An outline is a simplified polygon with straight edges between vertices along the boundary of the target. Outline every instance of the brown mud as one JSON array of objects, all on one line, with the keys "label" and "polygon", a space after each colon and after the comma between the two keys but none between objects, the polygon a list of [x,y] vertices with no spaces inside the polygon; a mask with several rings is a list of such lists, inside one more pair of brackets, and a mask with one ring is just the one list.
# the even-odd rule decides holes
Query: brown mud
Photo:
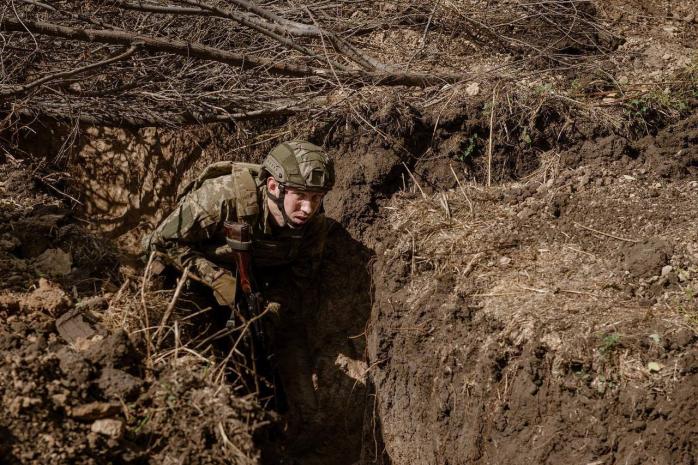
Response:
[{"label": "brown mud", "polygon": [[[155,374],[147,370],[138,334],[130,335],[105,319],[118,303],[125,286],[119,291],[117,287],[119,261],[114,246],[84,228],[59,199],[45,193],[36,179],[24,166],[6,162],[1,168],[3,180],[0,195],[2,210],[0,261],[4,278],[0,285],[0,401],[4,413],[0,418],[0,461],[4,464],[35,463],[174,463],[183,459],[188,463],[216,463],[221,455],[235,456],[238,463],[255,463],[260,454],[251,441],[256,424],[270,421],[256,403],[239,397],[228,387],[214,384],[202,374],[201,362],[183,358],[178,369],[164,369]],[[225,453],[211,447],[221,436],[221,431],[227,431]]]}]

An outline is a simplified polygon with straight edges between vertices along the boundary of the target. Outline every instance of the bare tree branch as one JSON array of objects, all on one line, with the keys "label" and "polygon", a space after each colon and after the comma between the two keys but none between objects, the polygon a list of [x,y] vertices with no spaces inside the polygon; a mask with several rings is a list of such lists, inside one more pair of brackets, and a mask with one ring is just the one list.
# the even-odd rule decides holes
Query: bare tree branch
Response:
[{"label": "bare tree branch", "polygon": [[[290,34],[303,37],[308,37],[319,38],[324,37],[328,39],[339,52],[346,55],[367,69],[372,70],[384,70],[388,68],[385,64],[381,63],[373,58],[362,52],[352,45],[335,34],[324,30],[315,25],[311,25],[288,20],[277,15],[247,0],[230,0],[231,2],[268,20],[277,23],[279,26],[277,32]],[[203,4],[195,0],[183,0],[190,4]]]},{"label": "bare tree branch", "polygon": [[215,61],[240,67],[263,67],[269,72],[283,75],[296,76],[304,76],[321,75],[325,73],[304,66],[280,64],[271,60],[243,55],[207,46],[197,43],[192,43],[179,40],[168,40],[144,35],[121,31],[88,29],[81,29],[63,26],[51,23],[25,20],[21,21],[4,17],[0,23],[1,30],[21,32],[28,31],[34,33],[88,42],[97,42],[121,45],[127,45],[140,44],[144,50],[170,53],[181,56]]},{"label": "bare tree branch", "polygon": [[95,70],[108,65],[112,63],[126,59],[133,55],[138,48],[138,44],[133,44],[124,52],[111,58],[95,63],[71,70],[60,72],[50,74],[24,85],[5,91],[0,91],[0,98],[5,98],[9,96],[20,94],[53,80],[70,77],[80,74]]},{"label": "bare tree branch", "polygon": [[[230,19],[250,28],[267,36],[288,47],[296,50],[309,57],[324,61],[324,59],[306,47],[301,45],[284,35],[279,34],[272,29],[269,28],[269,24],[239,12],[235,12],[204,4],[202,2],[189,0],[181,0],[185,3],[198,6],[200,11],[208,11],[212,15],[223,18]],[[347,71],[347,67],[333,61],[327,60],[337,69]]]},{"label": "bare tree branch", "polygon": [[[260,67],[270,73],[282,75],[306,77],[316,76],[327,77],[332,75],[332,70],[280,63],[273,60],[243,55],[196,43],[191,43],[178,40],[169,40],[121,31],[107,30],[81,29],[57,25],[51,23],[3,18],[0,22],[0,29],[6,31],[29,32],[88,42],[98,42],[122,45],[138,45],[145,50],[170,53],[181,56],[214,61],[245,68]],[[335,73],[346,80],[352,79],[364,84],[381,85],[427,86],[431,85],[458,82],[463,76],[450,74],[438,75],[415,73],[368,73],[360,71],[345,71]]]},{"label": "bare tree branch", "polygon": [[[76,116],[65,114],[46,107],[37,106],[35,110],[51,119],[77,121],[84,124],[96,126],[112,126],[133,128],[179,126],[197,124],[234,122],[255,120],[285,116],[311,111],[315,107],[289,106],[228,114],[200,113],[194,113],[188,112],[152,115],[148,116],[124,115],[111,115],[107,114],[95,115],[80,114]],[[37,118],[36,112],[28,109],[18,109],[13,114],[23,117]]]}]

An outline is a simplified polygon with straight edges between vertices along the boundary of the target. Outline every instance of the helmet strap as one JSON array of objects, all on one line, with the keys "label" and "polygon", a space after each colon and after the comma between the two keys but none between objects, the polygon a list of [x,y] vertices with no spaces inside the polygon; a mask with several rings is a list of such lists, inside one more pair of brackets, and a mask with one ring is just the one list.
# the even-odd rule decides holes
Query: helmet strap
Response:
[{"label": "helmet strap", "polygon": [[283,227],[285,226],[294,227],[292,222],[285,211],[284,202],[285,197],[286,193],[285,186],[279,183],[279,197],[275,196],[267,190],[267,195],[275,204],[280,211],[284,222],[281,226]]}]

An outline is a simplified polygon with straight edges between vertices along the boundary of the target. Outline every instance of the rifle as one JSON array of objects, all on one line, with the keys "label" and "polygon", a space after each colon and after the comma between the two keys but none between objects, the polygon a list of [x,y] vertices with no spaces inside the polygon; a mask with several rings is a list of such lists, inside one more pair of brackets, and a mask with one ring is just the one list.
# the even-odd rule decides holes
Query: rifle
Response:
[{"label": "rifle", "polygon": [[[263,306],[263,299],[261,293],[255,290],[254,280],[250,270],[251,258],[250,251],[252,246],[252,242],[249,224],[225,221],[224,226],[226,241],[233,253],[237,267],[240,287],[244,295],[245,302],[247,307],[247,317],[250,318],[259,314]],[[234,317],[235,316],[232,311],[226,327],[235,327]]]},{"label": "rifle", "polygon": [[[252,241],[249,224],[225,221],[224,226],[227,243],[233,252],[238,271],[238,277],[241,289],[244,295],[244,300],[247,306],[246,318],[251,321],[250,345],[253,370],[257,374],[258,358],[264,368],[269,365],[268,356],[261,354],[266,354],[264,334],[262,332],[259,321],[254,321],[255,317],[261,315],[264,304],[262,294],[255,290],[253,275],[250,270]],[[237,306],[233,306],[230,316],[226,324],[226,328],[235,328],[235,317],[234,310]],[[257,375],[254,380],[258,395],[260,391]],[[257,344],[258,350],[254,349]]]}]

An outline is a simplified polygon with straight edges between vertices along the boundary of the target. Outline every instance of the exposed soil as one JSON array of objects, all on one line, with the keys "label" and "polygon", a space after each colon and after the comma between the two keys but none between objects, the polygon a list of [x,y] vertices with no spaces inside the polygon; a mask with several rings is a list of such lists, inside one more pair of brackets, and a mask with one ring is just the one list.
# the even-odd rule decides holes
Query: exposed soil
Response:
[{"label": "exposed soil", "polygon": [[[236,396],[230,386],[214,383],[206,373],[210,367],[193,357],[180,357],[177,366],[149,370],[132,339],[141,347],[137,333],[128,334],[112,322],[128,283],[119,290],[114,285],[119,264],[113,246],[81,227],[59,200],[42,192],[25,166],[7,163],[0,167],[4,181],[0,189],[1,238],[0,264],[4,278],[0,284],[0,400],[4,414],[0,418],[0,460],[3,464],[36,463],[182,463],[218,463],[232,456],[236,463],[256,463],[260,455],[251,435],[270,419],[256,402]],[[218,442],[223,448],[211,447]]]},{"label": "exposed soil", "polygon": [[[183,353],[150,367],[143,339],[140,269],[132,259],[134,238],[120,242],[122,256],[110,242],[83,228],[70,210],[22,165],[4,164],[2,265],[7,274],[0,300],[2,353],[2,400],[8,414],[0,421],[2,463],[42,463],[48,461],[138,463],[274,463],[292,459],[302,463],[519,463],[522,459],[535,463],[694,463],[697,454],[694,443],[698,310],[698,238],[694,224],[698,193],[695,156],[697,119],[691,116],[652,135],[633,140],[616,135],[584,140],[526,163],[523,180],[486,189],[467,180],[463,167],[447,157],[429,157],[429,147],[421,158],[374,143],[368,136],[335,150],[339,182],[325,204],[328,216],[339,220],[332,229],[319,285],[323,297],[319,308],[303,312],[311,375],[320,410],[299,437],[284,429],[290,419],[264,410],[259,403],[234,391],[241,385],[221,383],[217,363],[225,354],[207,354],[207,361]],[[196,310],[185,304],[174,312],[183,342],[217,329],[205,316],[187,319]],[[174,291],[146,290],[151,321],[159,321]],[[163,348],[171,356],[176,345],[168,332]],[[124,216],[126,230],[142,228]],[[404,166],[413,169],[424,197]],[[185,299],[196,299],[194,289],[185,291]],[[176,184],[162,195],[176,195]],[[447,137],[437,149],[446,152]]]},{"label": "exposed soil", "polygon": [[[695,226],[698,192],[693,159],[696,119],[692,118],[635,143],[610,139],[588,142],[568,153],[590,155],[565,166],[568,155],[545,163],[528,181],[485,190],[474,185],[445,194],[452,216],[449,220],[443,205],[405,193],[385,207],[388,219],[377,254],[375,298],[369,340],[370,381],[375,394],[373,440],[365,443],[364,457],[395,464],[420,463],[695,463],[698,459],[696,410],[698,343],[698,231]],[[656,158],[657,151],[674,156]]]},{"label": "exposed soil", "polygon": [[[464,32],[451,1],[445,10],[412,12],[441,24],[434,32],[406,23],[400,34],[366,33],[380,57],[391,58],[391,44],[408,41],[421,57],[452,52],[455,65],[475,71],[468,82],[413,92],[402,89],[359,89],[361,106],[330,122],[291,117],[281,132],[276,121],[185,130],[85,128],[75,140],[73,128],[39,122],[33,130],[18,129],[24,156],[3,155],[0,176],[0,398],[0,463],[296,464],[463,464],[575,463],[588,464],[697,464],[698,314],[698,105],[697,18],[692,0],[669,2],[614,1],[585,7],[598,24],[568,24],[584,41],[559,40],[555,53],[580,61],[527,64],[527,56],[480,47],[484,38]],[[250,345],[208,341],[225,320],[192,284],[175,300],[175,280],[147,279],[137,242],[172,206],[181,187],[206,164],[226,158],[257,162],[280,138],[304,137],[328,147],[337,165],[337,185],[323,204],[333,224],[317,286],[320,303],[285,319],[278,340],[291,349],[278,356],[281,395],[261,376],[261,392],[236,362],[250,359]],[[526,38],[541,46],[550,40],[533,17]],[[582,59],[602,42],[607,53],[595,68]],[[318,402],[313,416],[299,408],[310,396]],[[293,382],[312,387],[311,393],[289,388]]]}]

